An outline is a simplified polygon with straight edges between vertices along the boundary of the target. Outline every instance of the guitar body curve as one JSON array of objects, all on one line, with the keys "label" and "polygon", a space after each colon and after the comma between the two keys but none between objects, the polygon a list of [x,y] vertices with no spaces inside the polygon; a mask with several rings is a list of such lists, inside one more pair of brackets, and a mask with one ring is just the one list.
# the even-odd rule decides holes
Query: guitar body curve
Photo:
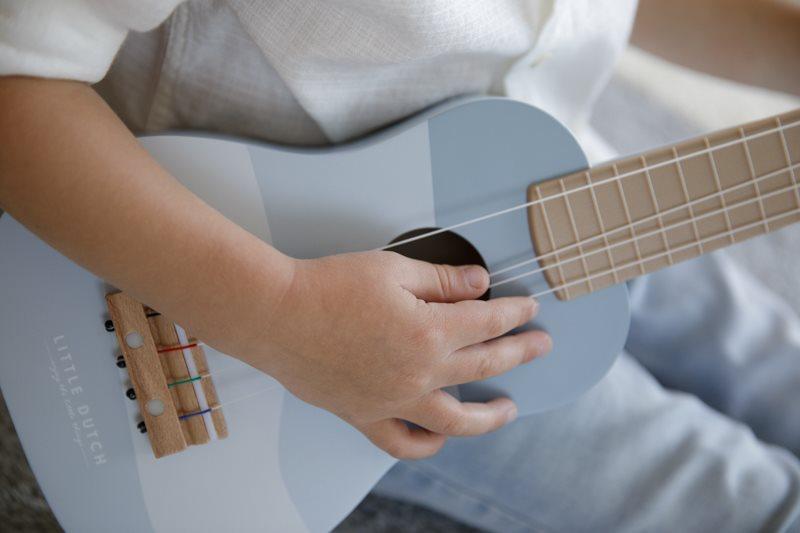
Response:
[{"label": "guitar body curve", "polygon": [[[322,531],[335,527],[395,462],[332,414],[300,402],[272,379],[223,354],[206,350],[221,402],[253,396],[224,408],[231,436],[175,455],[155,460],[145,437],[136,430],[137,405],[125,398],[128,376],[115,366],[116,340],[101,327],[106,314],[103,295],[113,289],[48,247],[10,217],[0,217],[0,300],[4,314],[0,329],[0,384],[33,471],[62,526],[69,531],[219,531]],[[522,203],[529,183],[549,179],[586,167],[585,156],[569,132],[549,115],[527,105],[500,98],[476,98],[446,103],[366,140],[331,149],[295,149],[191,135],[167,135],[142,138],[144,147],[191,190],[232,220],[291,256],[306,258],[376,248],[412,229],[447,226]],[[539,316],[529,327],[546,328],[554,338],[554,352],[500,377],[458,387],[461,398],[478,400],[505,394],[515,399],[522,415],[548,410],[573,400],[602,378],[623,346],[629,321],[627,290],[622,284],[565,303],[544,295]],[[532,256],[526,211],[520,210],[455,230],[479,251],[491,272]],[[503,286],[491,296],[533,294],[548,287],[539,273]]]}]

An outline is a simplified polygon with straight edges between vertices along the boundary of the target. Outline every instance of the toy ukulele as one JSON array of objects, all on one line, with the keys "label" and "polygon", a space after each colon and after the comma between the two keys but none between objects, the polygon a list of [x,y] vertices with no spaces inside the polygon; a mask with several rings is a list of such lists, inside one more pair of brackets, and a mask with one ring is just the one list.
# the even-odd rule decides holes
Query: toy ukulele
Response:
[{"label": "toy ukulele", "polygon": [[[590,168],[572,135],[548,114],[524,104],[500,98],[475,98],[447,103],[364,141],[329,149],[294,149],[194,135],[166,135],[141,138],[143,146],[189,189],[241,226],[293,257],[304,258],[385,247],[432,262],[481,263],[491,272],[490,296],[535,295],[542,306],[534,326],[547,329],[555,341],[552,353],[499,377],[457,387],[462,399],[483,400],[503,393],[513,397],[522,416],[559,406],[580,396],[604,376],[625,342],[629,320],[626,280],[800,221],[800,110]],[[65,259],[8,216],[0,217],[0,384],[33,471],[62,526],[69,531],[324,531],[336,526],[395,462],[342,420],[291,396],[277,381],[232,358],[208,348],[176,324]]]},{"label": "toy ukulele", "polygon": [[118,292],[106,297],[111,320],[106,323],[106,331],[116,331],[118,342],[124,355],[118,357],[116,366],[127,369],[133,386],[125,394],[132,400],[139,399],[139,411],[143,419],[136,427],[143,433],[150,429],[150,440],[155,458],[183,451],[188,445],[198,445],[227,436],[227,429],[201,343],[189,339],[185,331],[179,326],[168,321],[159,313],[147,308],[124,293]]}]

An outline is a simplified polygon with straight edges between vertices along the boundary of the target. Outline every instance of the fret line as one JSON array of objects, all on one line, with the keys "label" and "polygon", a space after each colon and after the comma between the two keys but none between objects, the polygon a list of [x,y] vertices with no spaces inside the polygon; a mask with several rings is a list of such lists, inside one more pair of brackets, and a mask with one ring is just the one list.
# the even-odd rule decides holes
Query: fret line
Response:
[{"label": "fret line", "polygon": [[[722,186],[712,148],[708,137],[704,137],[704,142],[708,150],[708,157],[712,168],[714,180],[719,193],[723,192]],[[732,226],[729,215],[726,210],[724,214],[727,230],[732,232]],[[726,201],[723,193],[720,197],[720,201],[723,208],[726,208]],[[735,243],[734,235],[730,232],[729,235],[731,244]]]},{"label": "fret line", "polygon": [[693,200],[688,192],[688,188],[680,160],[677,159],[678,155],[677,148],[673,147],[672,149],[678,173],[680,183],[685,200],[688,207],[696,243],[699,249],[700,254],[704,254],[705,252],[700,236],[698,227],[692,202]]},{"label": "fret line", "polygon": [[[386,250],[435,235],[477,223],[523,209],[532,207],[535,203],[529,201],[512,206],[490,213],[485,214],[477,217],[418,235],[377,248],[375,250]],[[772,129],[749,135],[749,139],[756,139],[777,131],[776,127]],[[702,149],[694,153],[677,158],[680,160],[698,156],[708,152],[708,149]],[[662,168],[675,163],[675,160],[668,160],[651,166],[650,169]],[[714,149],[719,149],[738,144],[742,141],[738,140],[717,145]],[[784,129],[792,128],[800,125],[800,120],[797,120],[781,126]],[[609,182],[620,178],[621,176],[609,178]],[[573,191],[577,192],[578,188]]]},{"label": "fret line", "polygon": [[[602,238],[606,235],[596,235],[583,240],[579,243],[574,243],[525,260],[519,263],[505,267],[489,274],[495,276],[510,271],[525,265],[550,258],[559,253],[564,253],[581,245],[587,245],[591,242]],[[709,194],[691,199],[684,203],[666,209],[660,214],[664,216],[673,213],[677,213],[687,208],[692,209],[694,205],[719,197],[721,193],[713,192]],[[720,213],[722,208],[684,219],[684,222],[695,225],[697,221]],[[747,187],[752,187],[752,183],[748,180],[731,186],[722,192],[726,194]],[[787,170],[784,168],[758,176],[755,181],[760,182],[779,175]],[[606,234],[625,233],[630,234],[631,224],[619,226],[606,231]],[[649,215],[633,223],[634,226],[653,220],[658,215]],[[779,192],[786,192],[782,189],[778,191],[771,191],[762,195],[763,199],[774,196]],[[702,241],[694,243],[702,250]],[[800,168],[800,163],[791,165],[795,169]],[[642,237],[652,235],[648,232],[637,236]],[[669,230],[673,225],[664,227]],[[618,243],[616,242],[610,246],[615,247]],[[754,195],[751,200],[759,198]],[[633,242],[627,239],[624,243]]]},{"label": "fret line", "polygon": [[[792,164],[787,141],[784,132],[784,127],[780,118],[780,115],[774,118],[777,124],[787,166],[789,169],[793,184],[797,185],[797,179],[795,170]],[[799,209],[800,207],[800,194],[795,188],[795,198]]]},{"label": "fret line", "polygon": [[[623,179],[617,179],[616,182],[617,188],[621,198],[627,222],[630,228],[630,232],[631,236],[635,236],[635,232],[634,223],[631,217],[624,190],[621,183]],[[641,262],[642,257],[638,241],[634,241],[634,247],[637,258],[641,261],[639,264],[641,275],[646,273],[644,266]],[[615,176],[619,175],[618,169],[616,164],[611,165]]]},{"label": "fret line", "polygon": [[[536,269],[490,284],[490,288],[502,285],[539,272],[548,271],[555,268],[560,264],[567,264],[575,261],[580,258],[574,256],[548,266],[541,266]],[[727,209],[731,212],[736,209],[749,205],[758,200],[755,196],[728,205],[725,209],[720,207],[700,215],[696,218],[699,220],[715,216]],[[608,245],[613,249],[657,234],[661,229],[655,229]],[[799,187],[791,185],[763,194],[765,199],[790,192],[792,193]],[[689,223],[693,220],[686,218],[665,227],[669,230]],[[602,247],[590,251],[584,254],[588,257],[608,250]],[[697,243],[690,242],[673,249],[675,251],[696,245]],[[748,228],[760,224],[761,220],[748,224]],[[732,230],[736,231],[745,230],[744,225]],[[518,265],[529,264],[527,261]],[[800,212],[800,208],[795,211]],[[611,271],[606,271],[611,275]]]},{"label": "fret line", "polygon": [[[565,179],[559,180],[562,192],[566,194],[563,195],[565,205],[570,222],[575,243],[580,243],[580,238],[577,225],[569,199],[569,195],[566,190]],[[577,249],[579,256],[580,254],[581,261],[585,276],[589,276],[589,271],[583,250],[580,244],[578,244]],[[591,280],[587,280],[589,292],[593,292],[594,288]]]},{"label": "fret line", "polygon": [[[740,232],[750,229],[761,224],[761,220],[756,222],[747,224],[735,229],[725,231],[712,235],[703,239],[705,241],[715,240],[722,237],[726,234]],[[577,279],[566,284],[535,293],[530,296],[534,299],[550,293],[565,289],[570,285],[585,283],[585,279]],[[769,217],[769,221],[773,221],[800,213],[800,209],[791,209],[791,210]],[[638,261],[648,261],[658,259],[666,254],[662,252],[651,255]],[[694,243],[688,243],[674,249],[674,251],[680,251],[689,247],[694,246]],[[602,271],[592,274],[592,277],[597,277],[609,274],[609,271]],[[620,266],[620,268],[625,268],[634,266],[631,261]]]},{"label": "fret line", "polygon": [[758,204],[760,212],[764,225],[765,232],[770,232],[770,228],[767,219],[766,210],[763,201],[759,183],[756,179],[756,174],[748,142],[742,126],[738,130],[743,142],[744,151],[748,165],[749,170],[755,193],[758,198]]},{"label": "fret line", "polygon": [[667,253],[668,264],[673,265],[674,263],[670,247],[663,224],[663,220],[660,207],[656,196],[654,187],[650,173],[647,164],[645,156],[643,154],[640,159],[644,172],[655,211],[658,215],[656,219],[661,232],[662,242]]},{"label": "fret line", "polygon": [[[534,190],[536,190],[537,195],[541,202],[542,215],[551,249],[553,250],[557,250],[553,233],[547,214],[546,206],[546,202],[542,195],[540,188],[538,187]],[[567,282],[563,269],[559,263],[558,270],[559,276],[563,283]],[[570,296],[569,289],[567,288],[564,292],[565,298],[569,300]],[[560,261],[559,253],[556,253],[555,257],[556,261]]]},{"label": "fret line", "polygon": [[[609,266],[614,266],[615,262],[610,250],[610,245],[602,216],[599,207],[599,203],[597,199],[595,189],[592,183],[589,171],[588,170],[584,172],[592,199],[592,203],[601,234],[606,248],[606,252],[609,263]],[[620,282],[618,274],[616,271],[612,274],[615,285]]]}]

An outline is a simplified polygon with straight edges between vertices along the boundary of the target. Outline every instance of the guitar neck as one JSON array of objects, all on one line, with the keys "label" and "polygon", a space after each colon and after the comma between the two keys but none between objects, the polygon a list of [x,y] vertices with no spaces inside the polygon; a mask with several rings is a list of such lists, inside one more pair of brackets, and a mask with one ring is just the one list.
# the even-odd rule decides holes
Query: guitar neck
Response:
[{"label": "guitar neck", "polygon": [[528,189],[529,213],[532,239],[547,281],[559,299],[568,300],[630,279],[788,225],[800,219],[800,109],[775,117],[724,130],[533,185]]}]

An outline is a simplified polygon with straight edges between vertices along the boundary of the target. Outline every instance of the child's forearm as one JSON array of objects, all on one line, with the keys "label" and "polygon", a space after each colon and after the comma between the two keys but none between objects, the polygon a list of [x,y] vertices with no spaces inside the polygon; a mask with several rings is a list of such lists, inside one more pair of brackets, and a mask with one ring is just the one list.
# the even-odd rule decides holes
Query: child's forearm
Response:
[{"label": "child's forearm", "polygon": [[[484,434],[510,421],[517,413],[512,401],[500,398],[484,403],[461,403],[440,388],[498,375],[547,351],[551,344],[545,332],[533,331],[497,338],[531,319],[537,307],[529,297],[474,301],[489,285],[489,274],[480,267],[455,267],[414,261],[394,253],[373,251],[298,262],[286,257],[231,222],[198,199],[155,163],[90,87],[71,82],[0,78],[0,206],[64,254],[185,326],[204,341],[274,376],[299,398],[333,412],[357,428],[379,446],[397,457],[424,457],[436,452],[448,435]],[[402,420],[426,429],[409,428]]]},{"label": "child's forearm", "polygon": [[[224,332],[231,329],[224,324],[205,324],[211,317],[234,322],[247,319],[238,313],[237,301],[251,300],[254,292],[263,296],[264,307],[259,309],[261,324],[290,282],[294,262],[225,218],[177,182],[142,149],[134,137],[92,89],[83,83],[25,78],[0,78],[0,206],[55,248],[94,273],[199,332]],[[227,309],[229,313],[206,313],[203,309]],[[213,343],[224,339],[205,339]]]}]

